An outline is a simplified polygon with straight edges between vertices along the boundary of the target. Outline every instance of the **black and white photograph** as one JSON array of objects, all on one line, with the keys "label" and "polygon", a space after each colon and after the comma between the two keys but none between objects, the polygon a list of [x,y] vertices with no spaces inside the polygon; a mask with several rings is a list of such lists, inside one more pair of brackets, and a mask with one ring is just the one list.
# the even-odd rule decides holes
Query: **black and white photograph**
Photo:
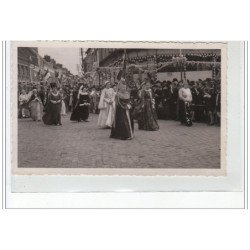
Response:
[{"label": "black and white photograph", "polygon": [[0,183],[1,208],[0,221],[1,249],[36,250],[58,249],[115,250],[141,249],[146,250],[180,250],[249,249],[249,173],[248,169],[249,133],[248,32],[249,7],[242,1],[232,2],[216,1],[202,2],[197,0],[165,1],[74,1],[61,2],[45,0],[41,2],[8,0],[2,2],[0,20],[1,31],[0,70],[1,80],[0,123],[2,127],[0,154],[2,164]]},{"label": "black and white photograph", "polygon": [[17,134],[16,171],[25,170],[27,174],[34,169],[52,170],[67,169],[67,173],[86,169],[96,171],[114,170],[116,174],[123,173],[150,171],[163,170],[165,174],[170,173],[186,174],[190,171],[213,171],[225,174],[225,168],[222,169],[222,128],[226,126],[223,120],[222,103],[223,90],[226,90],[225,73],[226,59],[225,55],[227,43],[186,43],[156,44],[147,47],[137,44],[119,47],[119,44],[107,43],[105,47],[94,44],[75,44],[71,46],[66,41],[58,46],[52,42],[40,44],[35,42],[27,47],[25,43],[19,43],[15,46],[16,56],[13,85],[16,92],[13,96],[16,107]]}]

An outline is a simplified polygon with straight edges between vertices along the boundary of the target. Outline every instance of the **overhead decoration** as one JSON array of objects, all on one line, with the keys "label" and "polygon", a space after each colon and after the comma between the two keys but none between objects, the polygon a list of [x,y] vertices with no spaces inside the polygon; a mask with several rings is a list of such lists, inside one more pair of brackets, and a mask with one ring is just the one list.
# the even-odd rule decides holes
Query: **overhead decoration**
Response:
[{"label": "overhead decoration", "polygon": [[[166,67],[172,65],[172,66],[176,66],[180,63],[176,61],[173,61],[169,62],[161,63],[156,66],[155,64],[153,65],[146,65],[130,64],[127,66],[127,70],[131,70],[131,69],[135,70],[139,71],[138,70],[142,71],[140,73],[154,72],[158,72]],[[195,65],[197,66],[201,65],[215,67],[215,68],[220,67],[220,62],[214,62],[196,61],[186,61],[185,64],[187,68],[190,65],[194,66]],[[103,75],[110,74],[118,73],[120,69],[122,69],[121,65],[120,67],[98,67],[98,73]]]},{"label": "overhead decoration", "polygon": [[[186,71],[211,70],[213,71],[213,78],[215,77],[216,73],[220,68],[221,63],[221,59],[218,55],[211,53],[204,53],[200,54],[190,53],[182,54],[180,50],[179,54],[162,55],[160,54],[155,55],[151,55],[140,57],[139,56],[130,58],[126,57],[126,79],[128,84],[134,82],[134,74],[138,74],[138,79],[141,83],[146,74],[152,81],[157,81],[157,73],[162,72],[177,72],[175,71],[181,72],[181,79],[186,78]],[[91,77],[96,79],[92,82],[96,85],[102,83],[107,80],[113,83],[117,81],[116,77],[119,71],[124,69],[124,58],[120,58],[104,67],[95,67],[90,73]]]}]

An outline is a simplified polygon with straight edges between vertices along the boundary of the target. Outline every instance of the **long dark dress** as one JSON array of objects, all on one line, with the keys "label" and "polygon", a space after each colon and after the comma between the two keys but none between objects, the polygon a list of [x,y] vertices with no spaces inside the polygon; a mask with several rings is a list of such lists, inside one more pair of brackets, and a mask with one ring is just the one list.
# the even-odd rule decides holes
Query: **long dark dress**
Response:
[{"label": "long dark dress", "polygon": [[110,137],[112,138],[124,140],[133,138],[133,124],[131,120],[130,110],[130,99],[124,99],[117,96],[116,95],[115,102],[115,110],[114,119],[111,130],[111,134]]},{"label": "long dark dress", "polygon": [[209,94],[203,97],[205,102],[205,108],[206,112],[214,112],[216,107],[216,95],[214,91],[214,90],[209,89],[211,90],[207,91],[207,94]]},{"label": "long dark dress", "polygon": [[140,110],[138,117],[138,126],[139,130],[143,130],[154,131],[159,130],[159,126],[156,120],[156,116],[154,108],[154,102],[153,98],[152,93],[151,91],[143,90],[141,94]]},{"label": "long dark dress", "polygon": [[[61,124],[61,101],[62,98],[60,94],[58,92],[55,96],[52,92],[48,96],[48,100],[47,104],[45,108],[45,113],[42,118],[45,125],[56,125]],[[53,103],[50,101],[60,101],[59,103]]]},{"label": "long dark dress", "polygon": [[157,88],[157,90],[156,88],[154,92],[155,98],[155,107],[156,113],[158,118],[161,119],[164,117],[163,101],[163,90],[159,88]]},{"label": "long dark dress", "polygon": [[73,110],[76,106],[77,102],[78,91],[76,90],[73,91],[72,100],[72,104]]},{"label": "long dark dress", "polygon": [[73,111],[70,118],[71,121],[79,121],[83,120],[85,121],[87,120],[89,116],[89,112],[90,98],[88,94],[89,93],[80,93],[79,95],[79,99],[76,104],[76,106]]}]

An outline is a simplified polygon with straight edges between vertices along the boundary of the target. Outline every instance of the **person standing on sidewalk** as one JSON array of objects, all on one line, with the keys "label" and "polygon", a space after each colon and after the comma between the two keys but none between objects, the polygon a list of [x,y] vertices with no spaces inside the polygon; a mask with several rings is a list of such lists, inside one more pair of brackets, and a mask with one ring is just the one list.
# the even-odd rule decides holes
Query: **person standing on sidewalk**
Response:
[{"label": "person standing on sidewalk", "polygon": [[192,98],[192,94],[187,82],[185,78],[184,82],[184,86],[183,87],[179,89],[179,112],[181,124],[185,124],[187,126],[192,126],[192,122],[191,111],[190,107],[191,107]]}]

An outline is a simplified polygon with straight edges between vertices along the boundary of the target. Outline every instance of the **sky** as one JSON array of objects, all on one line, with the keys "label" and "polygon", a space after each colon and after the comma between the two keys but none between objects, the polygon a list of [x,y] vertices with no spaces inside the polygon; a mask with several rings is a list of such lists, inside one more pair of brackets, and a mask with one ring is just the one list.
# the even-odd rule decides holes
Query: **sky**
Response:
[{"label": "sky", "polygon": [[44,55],[48,55],[52,58],[56,60],[56,62],[61,64],[69,70],[70,70],[72,74],[78,74],[77,69],[77,64],[81,63],[80,62],[80,57],[79,48],[48,48],[42,47],[44,48],[39,47],[41,48],[38,48],[38,53],[43,57]]}]

